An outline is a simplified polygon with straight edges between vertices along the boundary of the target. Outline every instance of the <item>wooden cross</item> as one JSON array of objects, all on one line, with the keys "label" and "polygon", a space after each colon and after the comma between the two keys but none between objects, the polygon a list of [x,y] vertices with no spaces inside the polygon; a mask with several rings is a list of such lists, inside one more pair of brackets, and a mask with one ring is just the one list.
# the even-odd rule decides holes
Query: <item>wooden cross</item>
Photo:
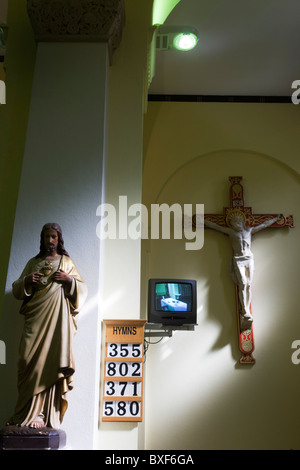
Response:
[{"label": "wooden cross", "polygon": [[[212,222],[222,227],[228,227],[228,220],[234,215],[242,212],[246,227],[255,227],[263,223],[276,217],[279,214],[252,214],[252,207],[245,207],[244,200],[244,191],[241,182],[242,178],[241,176],[228,177],[231,184],[230,189],[230,207],[223,207],[223,214],[204,214],[204,220]],[[239,348],[241,352],[240,364],[254,364],[255,360],[253,356],[254,346],[253,323],[245,329],[240,321],[241,315],[241,305],[238,292],[238,286],[236,286],[236,310],[238,322]],[[271,225],[269,228],[294,227],[294,220],[292,215],[282,218]],[[194,230],[197,227],[197,214],[195,214],[192,221]]]}]

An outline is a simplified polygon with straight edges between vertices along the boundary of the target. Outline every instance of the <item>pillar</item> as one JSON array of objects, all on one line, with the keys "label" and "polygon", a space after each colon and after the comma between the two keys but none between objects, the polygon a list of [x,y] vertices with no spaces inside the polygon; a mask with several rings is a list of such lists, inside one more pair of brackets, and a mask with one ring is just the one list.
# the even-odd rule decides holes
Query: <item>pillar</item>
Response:
[{"label": "pillar", "polygon": [[[142,202],[143,126],[143,120],[148,88],[148,56],[151,37],[152,0],[125,0],[126,21],[121,44],[114,56],[109,79],[108,95],[109,107],[108,111],[109,121],[107,136],[107,149],[108,155],[105,173],[105,203],[114,205],[117,215],[117,227],[119,227],[119,215],[129,223],[136,217],[128,215],[129,207]],[[134,319],[145,318],[145,312],[141,311],[140,299],[141,279],[141,240],[132,238],[123,232],[114,239],[104,240],[102,261],[103,277],[101,315],[105,319]],[[130,423],[104,422],[100,421],[97,446],[101,450],[132,450],[144,448],[144,423]],[[120,203],[120,196],[127,196],[127,205]],[[100,416],[102,411],[102,403],[100,399]]]},{"label": "pillar", "polygon": [[[100,356],[99,286],[100,282],[100,241],[96,233],[96,209],[102,201],[102,190],[103,168],[106,154],[107,86],[109,65],[112,61],[114,52],[120,43],[124,17],[124,8],[122,0],[88,2],[84,0],[71,1],[55,0],[27,0],[27,7],[37,43],[37,51],[30,109],[23,162],[7,278],[3,314],[5,337],[11,367],[6,367],[3,380],[8,384],[15,384],[17,348],[22,322],[18,315],[19,303],[12,298],[11,283],[18,278],[26,262],[38,253],[41,228],[47,221],[61,224],[66,248],[88,286],[89,294],[87,301],[78,319],[78,331],[74,342],[76,365],[73,391],[69,393],[69,406],[62,427],[67,432],[67,446],[71,449],[92,449],[98,426]],[[16,397],[14,390],[5,396],[5,408],[7,413],[13,413]]]}]

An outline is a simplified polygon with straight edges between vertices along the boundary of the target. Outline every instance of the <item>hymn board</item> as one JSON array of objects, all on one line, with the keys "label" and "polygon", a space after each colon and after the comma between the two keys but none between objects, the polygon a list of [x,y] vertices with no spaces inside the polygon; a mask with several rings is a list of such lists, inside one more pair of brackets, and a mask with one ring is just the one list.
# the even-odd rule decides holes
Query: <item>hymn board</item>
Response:
[{"label": "hymn board", "polygon": [[142,421],[143,413],[143,394],[144,350],[144,327],[147,320],[103,320],[106,328],[103,390],[102,421]]}]

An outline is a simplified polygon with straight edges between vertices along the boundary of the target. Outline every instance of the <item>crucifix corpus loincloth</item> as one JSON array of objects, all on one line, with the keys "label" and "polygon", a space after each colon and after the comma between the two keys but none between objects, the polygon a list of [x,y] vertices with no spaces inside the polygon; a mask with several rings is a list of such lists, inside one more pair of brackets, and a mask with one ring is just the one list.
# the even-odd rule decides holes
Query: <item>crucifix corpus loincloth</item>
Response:
[{"label": "crucifix corpus loincloth", "polygon": [[[228,177],[231,184],[230,191],[230,207],[224,207],[223,214],[204,214],[204,227],[217,230],[229,236],[233,249],[231,269],[232,277],[236,286],[236,307],[238,323],[239,347],[241,353],[240,364],[254,364],[255,360],[252,354],[254,350],[253,321],[251,303],[251,289],[254,267],[253,255],[251,251],[251,247],[252,235],[261,230],[268,228],[294,227],[294,221],[292,215],[285,217],[281,214],[252,214],[252,207],[245,207],[244,202],[244,194],[243,187],[241,183],[242,177]],[[193,217],[193,227],[197,228],[197,213]]]}]

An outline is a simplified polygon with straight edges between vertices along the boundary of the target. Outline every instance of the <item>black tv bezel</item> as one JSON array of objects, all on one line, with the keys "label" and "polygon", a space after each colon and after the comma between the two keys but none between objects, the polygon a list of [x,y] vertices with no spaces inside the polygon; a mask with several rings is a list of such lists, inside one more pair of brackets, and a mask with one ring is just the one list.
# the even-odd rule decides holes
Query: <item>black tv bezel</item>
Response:
[{"label": "black tv bezel", "polygon": [[[189,279],[161,278],[153,278],[149,279],[148,288],[148,311],[147,313],[148,323],[159,324],[169,326],[197,325],[197,281]],[[192,289],[192,307],[191,311],[181,311],[177,313],[174,312],[173,315],[168,311],[168,315],[163,311],[156,309],[155,302],[155,295],[156,291],[155,286],[159,283],[180,283],[187,284],[191,285]]]}]

